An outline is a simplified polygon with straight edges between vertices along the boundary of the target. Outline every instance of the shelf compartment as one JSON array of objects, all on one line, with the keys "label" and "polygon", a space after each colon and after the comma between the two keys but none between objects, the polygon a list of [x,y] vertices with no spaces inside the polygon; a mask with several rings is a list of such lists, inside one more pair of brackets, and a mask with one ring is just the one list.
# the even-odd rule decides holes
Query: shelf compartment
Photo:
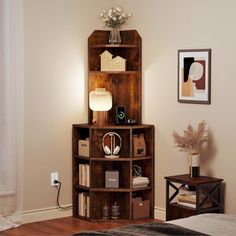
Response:
[{"label": "shelf compartment", "polygon": [[[210,212],[217,212],[219,211],[219,207],[217,206],[213,206],[211,207],[204,207],[199,209],[199,213]],[[176,202],[172,202],[174,203],[169,204],[175,207],[187,209],[190,211],[196,211],[196,208],[191,207],[180,204]]]},{"label": "shelf compartment", "polygon": [[99,45],[101,46],[112,47],[127,47],[125,46],[132,47],[136,46],[140,47],[142,39],[141,38],[136,30],[122,30],[120,31],[121,39],[122,43],[118,45],[108,44],[109,43],[109,39],[110,31],[108,30],[95,30],[90,36],[88,39],[88,43],[89,47],[95,47]]},{"label": "shelf compartment", "polygon": [[219,213],[219,207],[204,208],[200,210],[197,213],[197,210],[193,208],[186,206],[181,205],[177,203],[172,203],[168,205],[168,212],[170,212],[168,215],[168,220],[175,220],[181,218],[190,217],[188,216],[196,215],[202,213]]},{"label": "shelf compartment", "polygon": [[97,178],[92,178],[91,186],[93,187],[100,188],[104,188],[105,186],[105,171],[111,170],[115,170],[119,171],[119,188],[126,188],[126,189],[130,187],[129,181],[126,181],[129,179],[130,171],[129,173],[130,165],[128,162],[125,166],[123,163],[119,162],[100,162],[102,163],[96,162],[92,162],[91,165],[91,167],[93,171],[93,175],[97,176],[95,177]]},{"label": "shelf compartment", "polygon": [[149,200],[150,206],[150,217],[153,218],[154,216],[154,206],[153,208],[154,202],[154,192],[153,192],[151,187],[147,187],[145,190],[143,187],[142,191],[140,188],[139,190],[135,191],[132,190],[132,198],[139,197],[143,198],[142,199],[142,201]]},{"label": "shelf compartment", "polygon": [[154,185],[153,167],[153,162],[152,158],[149,159],[144,160],[146,161],[142,160],[135,160],[132,164],[132,166],[137,165],[141,167],[141,172],[143,177],[148,177],[149,181],[149,185],[147,185],[153,187]]},{"label": "shelf compartment", "polygon": [[125,59],[126,59],[126,71],[139,71],[140,69],[140,60],[139,62],[140,52],[139,47],[105,47],[107,48],[101,47],[102,48],[94,47],[90,47],[89,50],[89,54],[91,55],[89,58],[89,71],[100,71],[101,69],[101,59],[100,55],[106,50],[110,53],[111,53],[114,59],[117,56],[119,56]]},{"label": "shelf compartment", "polygon": [[146,156],[154,156],[153,142],[154,138],[154,131],[151,127],[149,128],[134,128],[132,131],[132,135],[138,135],[143,134],[144,136],[146,148]]},{"label": "shelf compartment", "polygon": [[81,127],[79,128],[75,126],[77,125],[73,125],[72,133],[73,131],[72,138],[73,136],[72,142],[73,152],[73,156],[78,156],[79,152],[78,146],[78,142],[81,138],[81,140],[86,140],[84,139],[89,138],[89,129],[85,127]]},{"label": "shelf compartment", "polygon": [[[113,74],[105,73],[89,73],[89,93],[97,88],[104,88],[112,94],[112,98],[113,102],[112,109],[108,111],[108,123],[115,123],[116,111],[117,106],[125,106],[126,115],[127,119],[135,119],[139,123],[141,123],[141,92],[141,88],[140,77],[139,73],[111,73]],[[93,113],[91,109],[89,109],[89,122],[93,123],[92,122],[92,115]]]},{"label": "shelf compartment", "polygon": [[176,203],[172,203],[168,206],[168,210],[172,213],[170,214],[169,215],[168,220],[173,220],[175,219],[188,217],[194,215],[196,215],[196,210],[192,208],[184,206],[178,206],[180,205]]},{"label": "shelf compartment", "polygon": [[89,195],[89,193],[88,189],[83,186],[81,186],[81,189],[79,186],[75,186],[74,184],[72,191],[73,189],[73,207],[72,211],[73,211],[72,213],[74,217],[85,218],[83,219],[88,219],[88,217],[82,216],[79,215],[79,193],[83,192]]},{"label": "shelf compartment", "polygon": [[91,147],[94,147],[90,150],[91,152],[91,158],[96,158],[105,159],[105,154],[103,150],[102,141],[104,135],[109,132],[115,132],[119,134],[121,138],[122,142],[121,147],[119,154],[120,157],[125,158],[125,157],[129,158],[130,156],[130,142],[125,140],[130,140],[130,133],[129,129],[122,129],[124,130],[117,129],[116,129],[115,125],[113,130],[113,128],[101,129],[92,129],[91,132]]},{"label": "shelf compartment", "polygon": [[96,178],[92,178],[91,181],[91,186],[92,188],[105,189],[105,171],[114,170],[119,171],[119,188],[124,189],[129,189],[130,187],[130,182],[128,181],[130,177],[130,163],[125,163],[125,165],[121,162],[92,162],[91,164],[91,168],[93,171],[92,175],[96,176]]},{"label": "shelf compartment", "polygon": [[110,206],[116,202],[120,207],[120,219],[124,219],[126,220],[130,219],[130,204],[126,204],[131,201],[130,200],[130,195],[129,193],[119,192],[93,192],[92,196],[91,197],[91,219],[94,220],[102,220],[102,210],[105,204],[110,208],[112,207]]}]

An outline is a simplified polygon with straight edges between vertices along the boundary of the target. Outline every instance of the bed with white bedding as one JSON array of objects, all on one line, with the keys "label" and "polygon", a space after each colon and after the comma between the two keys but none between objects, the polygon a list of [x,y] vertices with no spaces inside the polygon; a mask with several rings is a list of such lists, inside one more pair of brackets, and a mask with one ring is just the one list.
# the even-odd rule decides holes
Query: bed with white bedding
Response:
[{"label": "bed with white bedding", "polygon": [[173,235],[196,235],[227,236],[236,236],[236,215],[220,214],[211,213],[207,213],[171,221],[163,223],[159,222],[154,222],[142,224],[130,225],[109,230],[91,231],[77,233],[72,236],[83,235],[91,235],[120,236],[152,236],[156,235],[160,236]]},{"label": "bed with white bedding", "polygon": [[223,214],[205,213],[207,214],[202,214],[193,216],[186,218],[170,221],[167,222],[173,224],[180,226],[199,232],[210,235],[215,236],[236,236],[236,215]]}]

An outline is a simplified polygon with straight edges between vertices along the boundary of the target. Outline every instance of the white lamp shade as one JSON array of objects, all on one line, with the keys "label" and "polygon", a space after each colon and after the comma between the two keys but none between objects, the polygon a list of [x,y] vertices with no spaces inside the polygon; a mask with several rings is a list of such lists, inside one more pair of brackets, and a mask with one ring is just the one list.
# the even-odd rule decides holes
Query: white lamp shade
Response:
[{"label": "white lamp shade", "polygon": [[111,93],[104,88],[96,88],[95,90],[90,92],[89,97],[89,106],[91,110],[96,111],[107,111],[111,109],[112,107],[112,97]]}]

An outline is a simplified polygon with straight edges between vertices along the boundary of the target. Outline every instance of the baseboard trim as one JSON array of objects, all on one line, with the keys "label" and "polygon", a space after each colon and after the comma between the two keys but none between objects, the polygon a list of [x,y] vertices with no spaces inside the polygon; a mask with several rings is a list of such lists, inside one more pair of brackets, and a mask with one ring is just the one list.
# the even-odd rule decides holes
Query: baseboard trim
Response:
[{"label": "baseboard trim", "polygon": [[[50,207],[48,208],[35,209],[33,210],[23,211],[23,215],[22,224],[30,223],[35,222],[47,220],[72,216],[72,209],[67,210],[63,210],[59,209],[56,207]],[[62,207],[67,207],[70,205],[65,205]]]},{"label": "baseboard trim", "polygon": [[[52,207],[48,208],[45,208],[23,211],[23,217],[22,224],[30,223],[35,222],[47,220],[60,218],[72,216],[72,209],[68,210],[61,210],[56,207]],[[154,218],[160,220],[165,221],[166,217],[166,211],[164,208],[154,207]],[[62,207],[67,207],[67,205],[66,205]]]},{"label": "baseboard trim", "polygon": [[164,221],[166,220],[166,210],[164,208],[154,207],[154,218],[159,220]]}]

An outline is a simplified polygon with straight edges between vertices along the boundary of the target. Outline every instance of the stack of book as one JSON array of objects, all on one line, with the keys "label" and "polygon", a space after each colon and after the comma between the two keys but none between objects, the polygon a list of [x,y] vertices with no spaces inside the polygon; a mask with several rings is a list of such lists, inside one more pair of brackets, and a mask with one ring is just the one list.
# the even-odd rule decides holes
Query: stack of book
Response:
[{"label": "stack of book", "polygon": [[79,164],[79,185],[83,186],[90,187],[90,168],[89,164]]},{"label": "stack of book", "polygon": [[84,192],[80,192],[78,195],[78,199],[79,211],[79,215],[85,217],[90,217],[90,198],[89,194]]},{"label": "stack of book", "polygon": [[[191,208],[196,209],[196,202],[197,198],[196,191],[189,191],[185,189],[180,189],[180,193],[177,198],[177,203],[181,205],[186,206]],[[201,208],[205,208],[210,207],[212,206],[212,202],[206,201],[201,206]],[[203,193],[200,193],[199,196],[199,203],[203,202],[206,197]]]},{"label": "stack of book", "polygon": [[149,179],[146,177],[138,176],[140,177],[133,177],[132,184],[133,188],[140,188],[147,187],[149,183]]},{"label": "stack of book", "polygon": [[196,195],[192,194],[182,194],[178,196],[178,201],[177,199],[178,204],[193,208],[195,209],[196,207]]}]

